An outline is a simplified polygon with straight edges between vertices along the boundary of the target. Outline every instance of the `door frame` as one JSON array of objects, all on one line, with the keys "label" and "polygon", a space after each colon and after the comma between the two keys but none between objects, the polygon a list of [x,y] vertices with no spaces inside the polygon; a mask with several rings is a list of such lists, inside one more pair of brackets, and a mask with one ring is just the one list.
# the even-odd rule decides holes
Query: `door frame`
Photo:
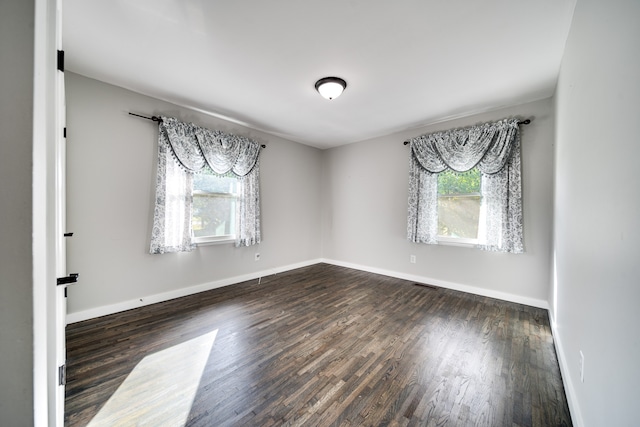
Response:
[{"label": "door frame", "polygon": [[34,0],[34,57],[33,134],[33,159],[32,216],[33,232],[32,236],[33,252],[33,417],[33,426],[62,426],[63,415],[56,404],[56,396],[58,392],[58,369],[56,361],[56,338],[58,331],[56,320],[56,199],[60,195],[56,186],[56,119],[59,108],[56,104],[56,93],[57,53],[56,42],[60,29],[56,17],[61,4],[61,0]]}]

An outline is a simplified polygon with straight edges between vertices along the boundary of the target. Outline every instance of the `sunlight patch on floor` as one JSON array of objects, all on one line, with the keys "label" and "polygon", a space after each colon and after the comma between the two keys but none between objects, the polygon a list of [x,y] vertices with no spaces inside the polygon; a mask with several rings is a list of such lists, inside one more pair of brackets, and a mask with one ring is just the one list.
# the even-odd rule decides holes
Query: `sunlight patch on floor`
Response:
[{"label": "sunlight patch on floor", "polygon": [[209,333],[145,357],[133,370],[90,423],[88,427],[117,426],[133,425],[140,426],[184,426],[186,422],[199,385],[200,380],[218,331],[215,330]]}]

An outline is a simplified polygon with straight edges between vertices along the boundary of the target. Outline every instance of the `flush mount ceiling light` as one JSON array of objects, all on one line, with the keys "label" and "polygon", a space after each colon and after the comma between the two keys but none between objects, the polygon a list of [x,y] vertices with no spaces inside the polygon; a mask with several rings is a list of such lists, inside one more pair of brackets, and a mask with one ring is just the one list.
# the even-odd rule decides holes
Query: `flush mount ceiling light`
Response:
[{"label": "flush mount ceiling light", "polygon": [[318,92],[326,99],[331,100],[340,96],[343,91],[347,85],[346,81],[340,78],[336,77],[326,77],[319,80],[315,83],[315,87]]}]

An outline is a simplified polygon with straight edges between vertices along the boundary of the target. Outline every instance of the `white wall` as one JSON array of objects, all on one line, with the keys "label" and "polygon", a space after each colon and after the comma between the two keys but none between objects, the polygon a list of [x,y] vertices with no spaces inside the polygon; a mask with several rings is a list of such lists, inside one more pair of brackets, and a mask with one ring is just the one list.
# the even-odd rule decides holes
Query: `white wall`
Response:
[{"label": "white wall", "polygon": [[[579,0],[565,52],[556,95],[557,123],[555,218],[556,288],[549,299],[558,298],[553,311],[556,322],[555,333],[573,415],[577,425],[594,426],[638,426],[638,404],[640,377],[640,311],[638,307],[640,300],[640,180],[639,176],[640,140],[636,124],[640,115],[640,1],[613,1]],[[580,382],[579,351],[585,356],[584,382]]]},{"label": "white wall", "polygon": [[[286,267],[315,261],[321,257],[320,221],[321,151],[313,148],[245,128],[235,124],[78,75],[67,72],[68,143],[67,148],[67,229],[75,233],[68,243],[68,270],[80,274],[80,283],[69,288],[69,313],[72,321],[173,296],[181,295],[185,288],[196,287],[205,288],[252,274],[260,275]],[[250,137],[268,146],[261,153],[262,244],[247,248],[235,248],[232,244],[204,246],[191,253],[148,255],[150,228],[153,213],[156,153],[157,149],[157,125],[149,121],[129,116],[128,111],[149,115],[169,115],[207,127]],[[254,261],[254,252],[261,252],[261,261]]]},{"label": "white wall", "polygon": [[[67,152],[68,230],[76,233],[68,243],[68,271],[80,272],[81,282],[68,290],[71,322],[172,297],[244,278],[324,259],[332,262],[539,306],[546,306],[550,274],[553,113],[552,100],[548,99],[324,151],[291,142],[75,74],[67,73],[68,145]],[[418,134],[513,116],[533,118],[532,125],[522,127],[525,237],[526,253],[522,255],[495,254],[461,247],[417,245],[406,241],[406,214],[409,150],[401,142]],[[235,248],[230,245],[205,246],[186,254],[148,255],[148,242],[152,215],[157,125],[128,115],[129,111],[150,115],[167,114],[206,126],[252,137],[269,145],[261,154],[263,243],[256,248]],[[411,253],[417,256],[417,264],[408,263]],[[254,262],[254,252],[261,252],[261,261]]]},{"label": "white wall", "polygon": [[[327,150],[324,154],[324,173],[323,256],[340,264],[358,266],[365,269],[413,279],[539,306],[546,306],[549,291],[551,248],[554,119],[552,99],[539,101],[407,131],[384,137]],[[402,144],[405,139],[426,133],[501,119],[510,116],[534,119],[530,125],[521,127],[523,172],[525,253],[520,255],[491,253],[475,249],[440,245],[413,244],[406,239],[406,227],[408,184],[409,147]],[[409,264],[410,254],[416,254],[417,264]]]},{"label": "white wall", "polygon": [[32,292],[33,288],[32,237],[32,153],[34,42],[34,3],[15,0],[0,2],[0,95],[0,189],[0,375],[1,379],[0,396],[0,418],[2,425],[23,426],[33,425],[33,325]]}]

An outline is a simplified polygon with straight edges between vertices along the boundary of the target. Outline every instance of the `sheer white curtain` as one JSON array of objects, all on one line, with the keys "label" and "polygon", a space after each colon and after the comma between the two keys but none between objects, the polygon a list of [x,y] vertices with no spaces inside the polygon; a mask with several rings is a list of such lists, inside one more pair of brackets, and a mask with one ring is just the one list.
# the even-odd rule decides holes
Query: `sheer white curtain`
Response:
[{"label": "sheer white curtain", "polygon": [[159,126],[158,157],[154,219],[151,237],[150,253],[157,254],[171,252],[192,251],[195,246],[191,240],[192,231],[191,226],[193,175],[208,167],[216,174],[223,175],[231,173],[238,177],[240,189],[239,203],[236,212],[236,246],[246,246],[261,243],[260,220],[259,165],[260,144],[247,138],[207,129],[169,117],[162,117]]},{"label": "sheer white curtain", "polygon": [[524,253],[523,237],[520,142],[518,120],[514,118],[453,130],[423,135],[409,140],[411,148],[407,232],[408,239],[415,243],[437,244],[438,225],[437,206],[437,177],[439,173],[450,169],[457,172],[464,172],[477,167],[482,175],[481,189],[484,224],[479,224],[479,247],[486,250],[515,253]]}]

